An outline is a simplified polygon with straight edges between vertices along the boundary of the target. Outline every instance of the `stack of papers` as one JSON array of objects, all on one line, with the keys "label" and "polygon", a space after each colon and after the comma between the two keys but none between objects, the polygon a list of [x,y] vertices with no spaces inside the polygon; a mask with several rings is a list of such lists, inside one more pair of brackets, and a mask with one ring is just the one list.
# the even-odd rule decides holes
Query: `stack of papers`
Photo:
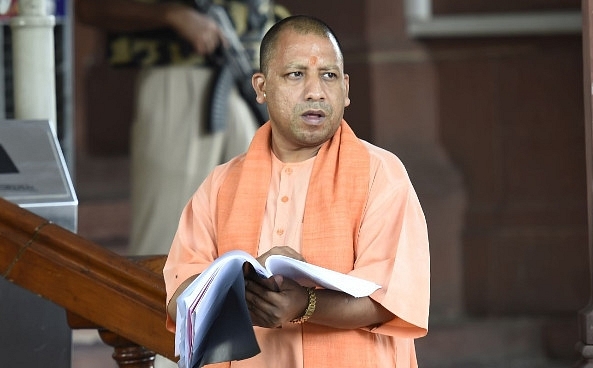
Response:
[{"label": "stack of papers", "polygon": [[249,262],[260,276],[267,278],[276,274],[290,278],[305,286],[315,286],[344,292],[356,297],[368,296],[381,287],[377,284],[355,277],[280,255],[273,255],[267,258],[265,268],[250,254],[236,249],[221,256],[193,281],[177,299],[177,305],[175,353],[180,356],[179,368],[198,368],[208,364],[250,358],[260,352],[255,336],[248,309],[245,300],[245,289],[243,271],[243,263]]}]

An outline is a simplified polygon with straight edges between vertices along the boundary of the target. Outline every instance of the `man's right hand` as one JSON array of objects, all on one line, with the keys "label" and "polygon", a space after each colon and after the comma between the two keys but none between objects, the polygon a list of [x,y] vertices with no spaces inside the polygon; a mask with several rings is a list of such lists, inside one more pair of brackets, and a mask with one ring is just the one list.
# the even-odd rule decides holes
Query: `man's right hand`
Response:
[{"label": "man's right hand", "polygon": [[[306,308],[309,299],[307,290],[295,281],[280,275],[275,275],[267,279],[261,279],[265,282],[258,281],[246,280],[245,297],[252,321],[253,325],[268,328],[277,328],[290,321],[301,316]],[[277,289],[273,290],[264,284],[271,281]]]},{"label": "man's right hand", "polygon": [[243,265],[243,275],[246,282],[248,281],[259,284],[261,286],[271,291],[281,291],[275,281],[274,277],[265,278],[259,275],[255,270],[252,264],[246,261]]}]

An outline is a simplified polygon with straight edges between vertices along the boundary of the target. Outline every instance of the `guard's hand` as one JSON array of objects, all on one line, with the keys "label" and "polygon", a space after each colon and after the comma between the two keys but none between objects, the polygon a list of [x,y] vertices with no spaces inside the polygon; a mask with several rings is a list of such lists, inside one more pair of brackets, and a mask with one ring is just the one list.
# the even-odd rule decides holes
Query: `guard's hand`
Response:
[{"label": "guard's hand", "polygon": [[251,317],[253,325],[262,327],[271,328],[281,327],[283,324],[301,316],[307,307],[309,297],[306,288],[292,280],[279,275],[271,276],[280,291],[273,291],[259,283],[252,280],[246,280],[245,285],[245,296],[247,304]]},{"label": "guard's hand", "polygon": [[217,24],[213,19],[202,13],[188,6],[178,4],[175,9],[169,12],[168,19],[171,26],[179,35],[190,43],[198,54],[203,55],[209,55],[216,51],[220,45],[226,46],[227,42],[222,32]]}]

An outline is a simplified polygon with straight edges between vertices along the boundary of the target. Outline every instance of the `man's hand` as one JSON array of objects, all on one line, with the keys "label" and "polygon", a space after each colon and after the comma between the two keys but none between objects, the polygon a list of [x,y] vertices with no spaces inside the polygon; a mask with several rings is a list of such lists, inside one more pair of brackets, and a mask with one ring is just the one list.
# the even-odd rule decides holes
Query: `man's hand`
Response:
[{"label": "man's hand", "polygon": [[[253,325],[262,327],[271,328],[280,327],[282,324],[301,316],[307,307],[309,297],[307,290],[296,282],[290,279],[276,274],[268,279],[259,278],[259,280],[249,278],[245,280],[245,296],[247,304],[251,317]],[[274,291],[271,285],[276,285],[279,291]]]},{"label": "man's hand", "polygon": [[265,267],[265,262],[268,257],[272,255],[283,255],[295,259],[302,261],[306,261],[302,255],[292,248],[287,246],[275,246],[268,251],[261,255],[257,258],[258,262]]},{"label": "man's hand", "polygon": [[77,19],[83,23],[114,32],[132,32],[170,28],[192,45],[196,52],[202,55],[209,55],[216,51],[221,44],[226,46],[227,42],[221,30],[214,20],[191,6],[169,1],[156,3],[126,0],[74,0]]},{"label": "man's hand", "polygon": [[[308,294],[305,288],[298,284],[297,282],[279,275],[276,275],[269,278],[263,278],[256,273],[251,264],[246,263],[243,268],[245,280],[246,296],[246,300],[252,319],[253,325],[263,327],[272,328],[279,327],[284,323],[301,316],[306,308],[308,301]],[[272,255],[282,255],[299,260],[305,261],[304,257],[292,248],[287,246],[278,246],[272,248],[268,251],[257,258],[258,262],[263,265],[268,257]]]},{"label": "man's hand", "polygon": [[203,55],[211,55],[221,45],[226,46],[226,40],[222,32],[216,22],[206,15],[188,6],[172,3],[170,8],[166,15],[166,18],[171,27],[182,37],[190,43],[198,54]]}]

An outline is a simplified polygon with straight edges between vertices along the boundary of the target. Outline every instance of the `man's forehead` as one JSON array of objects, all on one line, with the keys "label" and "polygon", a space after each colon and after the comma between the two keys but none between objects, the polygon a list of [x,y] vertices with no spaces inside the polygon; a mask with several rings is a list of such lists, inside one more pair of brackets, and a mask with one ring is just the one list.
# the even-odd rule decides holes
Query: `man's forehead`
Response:
[{"label": "man's forehead", "polygon": [[[317,51],[321,50],[320,45],[324,48],[327,44],[332,48],[337,62],[341,64],[343,60],[341,52],[336,40],[329,34],[325,35],[321,35],[312,32],[308,33],[298,32],[289,28],[281,33],[279,39],[280,43],[284,43],[277,51],[286,56],[287,52],[300,49],[301,46],[311,47],[311,50]],[[313,37],[317,40],[312,40]]]}]

